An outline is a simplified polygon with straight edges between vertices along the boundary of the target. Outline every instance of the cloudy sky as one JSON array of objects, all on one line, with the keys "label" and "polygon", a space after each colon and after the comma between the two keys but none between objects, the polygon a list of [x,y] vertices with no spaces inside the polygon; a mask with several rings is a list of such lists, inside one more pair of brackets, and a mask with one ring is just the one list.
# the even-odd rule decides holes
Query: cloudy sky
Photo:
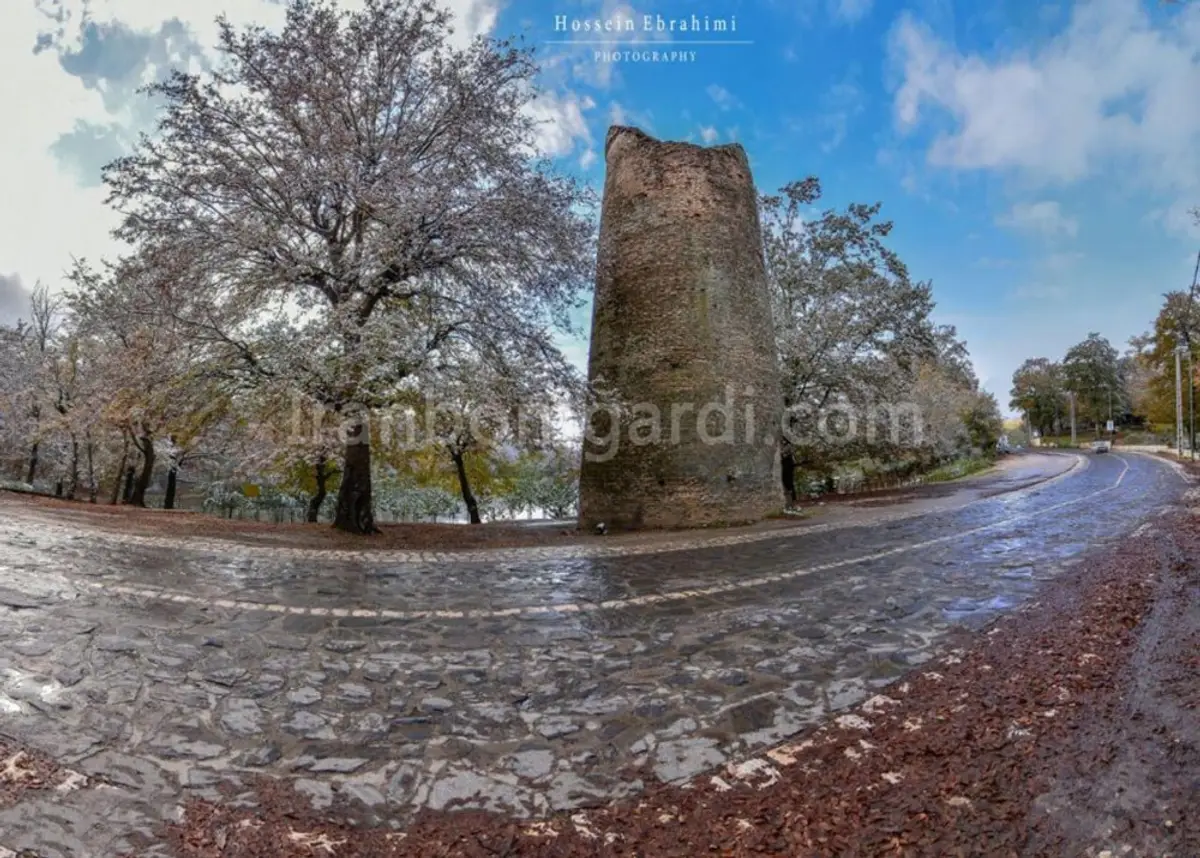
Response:
[{"label": "cloudy sky", "polygon": [[[544,68],[543,148],[567,170],[598,186],[603,178],[602,142],[609,123],[637,124],[658,137],[744,144],[763,191],[814,173],[822,179],[828,204],[880,201],[895,224],[894,244],[917,278],[933,280],[940,321],[955,324],[967,340],[983,383],[1006,405],[1011,372],[1026,356],[1060,357],[1069,345],[1098,330],[1118,345],[1149,326],[1164,291],[1189,285],[1200,235],[1187,210],[1200,204],[1200,1],[1084,0],[1072,4],[1029,0],[702,0],[620,3],[610,0],[451,0],[462,40],[476,33],[519,34],[538,45]],[[0,322],[21,314],[27,290],[39,279],[57,288],[73,256],[100,257],[115,253],[98,170],[154,124],[154,106],[135,90],[173,66],[201,67],[211,59],[217,13],[239,22],[279,23],[283,11],[270,0],[7,0],[0,34],[0,148]],[[694,63],[596,63],[593,46],[551,44],[589,34],[555,33],[555,20],[693,15],[736,19],[737,32],[719,38],[752,44],[693,45]],[[621,34],[671,49],[662,36]]]}]

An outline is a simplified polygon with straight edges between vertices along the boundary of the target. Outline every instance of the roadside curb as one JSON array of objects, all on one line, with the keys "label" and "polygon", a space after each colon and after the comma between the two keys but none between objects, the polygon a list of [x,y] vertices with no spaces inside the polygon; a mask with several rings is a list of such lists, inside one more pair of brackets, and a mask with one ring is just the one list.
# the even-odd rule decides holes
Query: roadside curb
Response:
[{"label": "roadside curb", "polygon": [[[718,535],[654,544],[605,545],[585,544],[479,549],[464,551],[419,551],[415,550],[369,551],[253,545],[225,539],[192,539],[117,533],[98,529],[87,534],[87,538],[115,544],[173,548],[194,551],[236,551],[262,558],[334,560],[376,565],[416,564],[420,565],[594,559],[655,555],[675,552],[729,547],[859,527],[868,527],[916,518],[941,511],[936,509],[898,512],[860,522],[850,521],[804,524],[800,522],[791,527],[748,533]],[[1000,497],[1018,497],[1047,487],[1089,466],[1082,454],[1055,453],[1042,455],[1074,455],[1077,461],[1068,469],[1031,484],[972,500],[956,508],[961,509]],[[64,525],[39,522],[40,530],[82,539],[78,530]]]}]

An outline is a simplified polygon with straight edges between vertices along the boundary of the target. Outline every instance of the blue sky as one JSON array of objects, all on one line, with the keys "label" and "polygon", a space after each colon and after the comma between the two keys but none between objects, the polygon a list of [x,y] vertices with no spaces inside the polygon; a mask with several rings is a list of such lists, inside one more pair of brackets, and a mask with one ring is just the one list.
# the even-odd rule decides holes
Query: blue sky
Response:
[{"label": "blue sky", "polygon": [[[1168,4],[1135,0],[1088,0],[1076,3],[843,0],[652,2],[446,0],[463,22],[462,33],[524,34],[544,58],[543,151],[598,188],[603,180],[603,139],[611,122],[637,125],[657,137],[745,145],[761,191],[813,173],[822,179],[828,205],[880,201],[895,226],[894,244],[916,278],[933,281],[939,321],[954,324],[968,343],[980,377],[1006,407],[1012,371],[1027,356],[1057,357],[1093,330],[1120,346],[1150,325],[1165,290],[1188,286],[1200,236],[1187,210],[1200,204],[1200,2]],[[7,117],[0,182],[6,204],[0,208],[0,316],[11,316],[23,291],[39,278],[56,286],[72,254],[98,256],[113,251],[95,167],[151,122],[132,90],[170,65],[196,62],[213,43],[212,17],[223,10],[239,21],[278,22],[279,8],[266,0],[121,0],[6,0],[6,27],[0,35],[0,113]],[[696,46],[692,63],[596,63],[592,46],[553,46],[555,17],[601,20],[643,16],[737,18],[737,32],[709,37],[752,41],[753,45]],[[629,48],[669,50],[677,47],[649,39]]]}]

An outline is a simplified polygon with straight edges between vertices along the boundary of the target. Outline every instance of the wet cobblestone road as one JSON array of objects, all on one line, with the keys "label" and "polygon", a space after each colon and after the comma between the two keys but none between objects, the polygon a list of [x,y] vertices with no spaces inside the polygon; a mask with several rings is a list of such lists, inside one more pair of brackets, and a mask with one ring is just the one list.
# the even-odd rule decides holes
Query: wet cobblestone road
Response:
[{"label": "wet cobblestone road", "polygon": [[873,519],[646,554],[554,547],[449,557],[351,558],[248,549],[176,548],[147,539],[122,542],[49,524],[6,504],[0,524],[0,734],[45,752],[74,772],[65,788],[0,808],[0,858],[24,848],[39,856],[104,856],[130,849],[153,855],[140,840],[189,793],[205,795],[252,772],[292,777],[318,806],[345,797],[349,812],[383,816],[399,825],[417,807],[485,806],[529,815],[635,791],[648,778],[678,780],[774,743],[869,694],[927,658],[951,630],[977,627],[1024,599],[1089,546],[1129,534],[1187,487],[1169,463],[1142,455],[1090,456],[1069,474],[1024,490],[906,513],[881,509]]}]

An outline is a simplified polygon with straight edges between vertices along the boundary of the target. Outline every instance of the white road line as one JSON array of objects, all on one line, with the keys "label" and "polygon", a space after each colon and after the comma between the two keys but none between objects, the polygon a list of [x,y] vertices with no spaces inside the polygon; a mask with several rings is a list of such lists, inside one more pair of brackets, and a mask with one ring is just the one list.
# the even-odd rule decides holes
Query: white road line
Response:
[{"label": "white road line", "polygon": [[1130,468],[1129,462],[1120,455],[1113,455],[1124,465],[1114,484],[1084,496],[966,530],[861,556],[796,569],[788,572],[737,580],[704,588],[652,594],[593,603],[585,602],[525,606],[497,609],[434,610],[408,611],[369,609],[343,609],[272,604],[230,599],[214,600],[209,597],[123,585],[107,585],[101,582],[78,582],[83,586],[109,593],[204,605],[215,604],[221,607],[253,611],[268,611],[297,615],[374,617],[384,619],[414,620],[431,618],[444,619],[485,619],[518,616],[540,616],[608,611],[683,601],[694,598],[724,594],[797,579],[811,574],[870,562],[919,550],[992,530],[1047,513],[1079,504],[1119,488]]}]

